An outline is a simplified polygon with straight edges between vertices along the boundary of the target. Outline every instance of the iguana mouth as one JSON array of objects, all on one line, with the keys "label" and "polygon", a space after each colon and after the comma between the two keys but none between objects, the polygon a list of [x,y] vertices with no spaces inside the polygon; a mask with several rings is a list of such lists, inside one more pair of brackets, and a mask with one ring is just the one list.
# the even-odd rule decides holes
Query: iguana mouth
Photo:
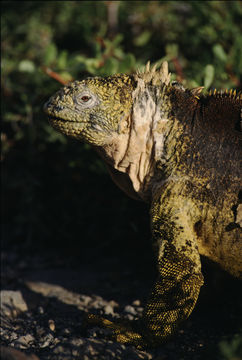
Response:
[{"label": "iguana mouth", "polygon": [[57,117],[53,117],[49,116],[48,119],[50,122],[65,122],[69,123],[68,122],[72,123],[76,123],[80,124],[80,122],[72,121],[74,120],[65,119]]},{"label": "iguana mouth", "polygon": [[75,137],[80,135],[84,129],[84,122],[79,122],[71,120],[58,118],[59,117],[48,117],[49,123],[57,130],[69,136]]}]

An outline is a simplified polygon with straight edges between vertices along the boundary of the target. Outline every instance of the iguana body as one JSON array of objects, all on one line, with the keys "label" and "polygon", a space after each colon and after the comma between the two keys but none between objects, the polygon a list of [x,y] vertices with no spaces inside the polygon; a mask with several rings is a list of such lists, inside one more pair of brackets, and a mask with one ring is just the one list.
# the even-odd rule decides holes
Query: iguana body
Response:
[{"label": "iguana body", "polygon": [[52,125],[58,130],[65,134],[87,142],[95,148],[108,165],[112,178],[129,196],[150,203],[151,225],[153,237],[157,245],[157,262],[158,276],[145,309],[141,322],[127,324],[116,324],[90,316],[90,320],[111,328],[118,341],[132,343],[139,346],[158,344],[172,334],[181,322],[188,317],[195,305],[203,280],[201,269],[200,254],[204,255],[236,277],[242,278],[242,258],[241,229],[242,224],[241,185],[241,174],[239,164],[241,157],[241,138],[240,129],[242,96],[234,92],[216,93],[200,97],[200,89],[186,90],[178,83],[171,83],[166,62],[158,72],[147,65],[145,72],[132,75],[118,75],[105,78],[90,78],[67,85],[54,95],[44,107]]}]

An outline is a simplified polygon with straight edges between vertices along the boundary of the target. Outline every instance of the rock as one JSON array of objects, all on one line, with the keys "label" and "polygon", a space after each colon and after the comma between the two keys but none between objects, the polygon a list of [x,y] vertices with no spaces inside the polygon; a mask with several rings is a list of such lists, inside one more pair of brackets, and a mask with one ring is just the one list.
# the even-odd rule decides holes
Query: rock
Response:
[{"label": "rock", "polygon": [[108,303],[114,308],[115,307],[119,307],[119,305],[116,301],[112,300]]},{"label": "rock", "polygon": [[14,342],[18,347],[22,348],[22,349],[30,347],[28,346],[35,341],[35,338],[30,334],[26,334],[28,335],[24,335],[15,340]]},{"label": "rock", "polygon": [[[16,340],[19,336],[15,331],[11,331],[10,335],[9,336],[9,341],[10,343],[16,341]],[[5,335],[6,337],[6,334]]]},{"label": "rock", "polygon": [[104,307],[104,311],[106,315],[113,315],[114,313],[113,307],[109,304]]},{"label": "rock", "polygon": [[50,319],[48,322],[50,330],[53,331],[55,331],[55,324],[54,320]]},{"label": "rock", "polygon": [[124,312],[128,313],[132,315],[137,315],[137,313],[133,306],[129,305],[126,305],[124,309]]},{"label": "rock", "polygon": [[48,334],[44,337],[42,342],[38,345],[42,348],[48,347],[49,346],[54,342],[54,338],[52,334],[48,333],[50,334]]},{"label": "rock", "polygon": [[140,306],[141,303],[140,300],[136,299],[138,300],[134,300],[132,303],[133,306]]},{"label": "rock", "polygon": [[1,301],[1,309],[5,315],[9,316],[13,316],[17,312],[24,312],[28,310],[27,304],[26,304],[20,291],[4,290],[3,289],[0,293]]},{"label": "rock", "polygon": [[82,305],[87,306],[92,300],[93,299],[89,296],[85,295],[80,295],[80,301],[84,304]]},{"label": "rock", "polygon": [[42,314],[40,315],[44,314],[44,310],[42,306],[39,306],[38,309],[39,314]]}]

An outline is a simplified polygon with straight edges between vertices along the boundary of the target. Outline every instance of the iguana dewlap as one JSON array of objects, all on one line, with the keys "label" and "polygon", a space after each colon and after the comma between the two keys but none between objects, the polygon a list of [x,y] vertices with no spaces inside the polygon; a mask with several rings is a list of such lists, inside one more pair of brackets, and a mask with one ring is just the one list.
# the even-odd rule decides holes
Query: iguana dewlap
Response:
[{"label": "iguana dewlap", "polygon": [[127,325],[117,324],[90,316],[90,320],[110,328],[118,341],[130,343],[140,346],[158,344],[170,336],[184,319],[188,317],[195,306],[203,280],[201,269],[200,255],[204,255],[236,277],[242,278],[242,252],[241,229],[242,225],[241,146],[241,119],[242,95],[235,92],[213,92],[206,96],[200,94],[201,88],[189,90],[176,83],[171,83],[166,62],[159,71],[147,65],[145,72],[132,75],[117,75],[104,78],[96,77],[74,82],[61,89],[46,103],[44,108],[53,127],[65,134],[91,144],[103,158],[115,183],[131,197],[146,201],[150,206],[152,234],[157,245],[157,264],[158,274],[141,321]]}]

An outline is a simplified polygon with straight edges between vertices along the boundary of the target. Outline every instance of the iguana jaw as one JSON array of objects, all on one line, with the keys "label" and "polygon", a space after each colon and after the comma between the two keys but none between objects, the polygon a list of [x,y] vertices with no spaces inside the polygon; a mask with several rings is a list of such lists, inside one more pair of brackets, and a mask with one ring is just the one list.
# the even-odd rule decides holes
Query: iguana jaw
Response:
[{"label": "iguana jaw", "polygon": [[[78,122],[70,120],[65,120],[58,118],[52,117],[48,117],[50,124],[58,131],[68,136],[81,141],[88,142],[93,146],[93,142],[96,146],[102,146],[103,144],[110,143],[112,138],[111,132],[105,131],[100,127],[96,124],[92,124],[89,122]],[[90,130],[91,127],[91,132]]]},{"label": "iguana jaw", "polygon": [[62,133],[64,133],[68,136],[74,137],[76,138],[82,131],[85,125],[84,123],[77,123],[73,121],[67,121],[57,118],[48,117],[48,119],[50,123],[54,128]]}]

